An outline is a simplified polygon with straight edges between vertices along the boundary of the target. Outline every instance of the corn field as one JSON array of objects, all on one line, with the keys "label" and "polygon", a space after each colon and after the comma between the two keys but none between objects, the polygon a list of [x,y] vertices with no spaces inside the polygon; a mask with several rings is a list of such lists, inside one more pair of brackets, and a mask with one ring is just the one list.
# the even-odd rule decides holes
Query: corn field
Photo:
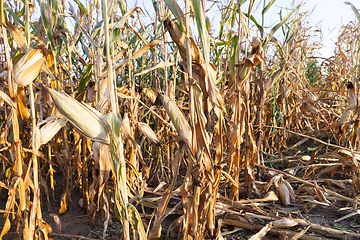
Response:
[{"label": "corn field", "polygon": [[[318,29],[308,24],[309,12],[304,11],[301,4],[280,12],[278,22],[271,26],[265,25],[268,11],[277,0],[229,0],[225,1],[185,0],[153,0],[154,16],[138,4],[133,8],[124,0],[57,1],[53,0],[1,0],[0,77],[0,211],[1,239],[247,239],[360,239],[359,196],[360,188],[359,55],[360,13],[352,3],[345,2],[357,17],[340,28],[333,57],[320,59],[314,54],[323,46]],[[78,217],[94,230],[82,231],[61,228]],[[209,15],[210,9],[217,9],[222,19],[215,29]],[[260,5],[261,16],[258,20],[252,13]]]}]

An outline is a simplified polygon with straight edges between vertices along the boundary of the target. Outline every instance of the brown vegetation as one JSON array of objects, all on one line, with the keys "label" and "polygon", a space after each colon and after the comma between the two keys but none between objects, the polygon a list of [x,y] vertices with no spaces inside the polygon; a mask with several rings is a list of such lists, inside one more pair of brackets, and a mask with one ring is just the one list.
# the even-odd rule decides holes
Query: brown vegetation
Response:
[{"label": "brown vegetation", "polygon": [[[232,234],[232,238],[244,236],[247,229],[252,230],[252,240],[266,236],[284,239],[358,239],[358,195],[360,187],[359,114],[359,27],[360,15],[355,7],[348,2],[358,19],[340,28],[334,57],[319,60],[313,54],[322,44],[313,36],[319,33],[305,22],[308,14],[301,11],[302,4],[290,10],[270,30],[264,26],[264,17],[275,1],[263,1],[262,19],[256,19],[251,15],[255,0],[250,0],[248,9],[244,9],[244,1],[231,0],[217,5],[221,14],[220,28],[216,37],[206,13],[205,1],[185,0],[185,9],[181,9],[175,0],[153,1],[156,15],[152,23],[143,22],[144,8],[128,9],[125,1],[76,1],[72,5],[66,1],[10,1],[1,0],[0,79],[1,128],[0,143],[0,168],[1,209],[4,219],[0,238],[9,236],[26,239],[45,239],[63,237],[91,239],[61,231],[61,220],[74,206],[85,211],[90,225],[99,218],[103,227],[101,233],[94,237],[105,239],[109,224],[118,227],[118,238],[131,239],[177,238],[190,239],[223,239]],[[275,39],[274,34],[281,31],[283,40]],[[318,214],[325,214],[325,220],[317,219]],[[190,30],[189,23],[192,19],[195,28]],[[255,30],[258,37],[252,37],[250,32]],[[56,229],[49,226],[54,220]],[[122,225],[116,225],[116,217]]]}]

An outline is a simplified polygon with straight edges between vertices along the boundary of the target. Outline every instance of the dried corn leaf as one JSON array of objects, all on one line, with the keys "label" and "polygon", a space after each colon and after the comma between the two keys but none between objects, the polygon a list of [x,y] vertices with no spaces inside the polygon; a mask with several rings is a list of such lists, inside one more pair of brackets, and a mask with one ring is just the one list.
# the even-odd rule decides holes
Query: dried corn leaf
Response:
[{"label": "dried corn leaf", "polygon": [[25,92],[23,87],[19,87],[17,90],[17,97],[18,95],[17,102],[17,107],[18,113],[22,120],[29,122],[30,112],[26,105],[25,96]]},{"label": "dried corn leaf", "polygon": [[155,220],[154,224],[150,232],[148,237],[149,239],[158,238],[161,236],[161,232],[162,228],[161,226],[162,218],[164,215],[172,193],[174,187],[177,179],[182,155],[182,152],[179,150],[177,150],[174,157],[173,168],[173,179],[170,185],[166,190],[157,209]]},{"label": "dried corn leaf", "polygon": [[71,198],[70,195],[70,190],[68,186],[66,186],[66,190],[65,191],[62,195],[60,202],[60,205],[59,214],[61,214],[67,211],[68,207],[68,204]]},{"label": "dried corn leaf", "polygon": [[173,62],[161,62],[157,64],[154,67],[150,68],[147,69],[139,73],[137,73],[133,76],[135,77],[145,74],[149,73],[150,72],[160,68],[164,68],[169,67],[175,65],[175,63]]},{"label": "dried corn leaf", "polygon": [[272,222],[272,223],[274,226],[275,227],[292,227],[298,225],[298,222],[297,222],[293,220],[288,218],[284,218],[284,219],[277,220]]},{"label": "dried corn leaf", "polygon": [[22,32],[18,29],[12,24],[10,22],[6,22],[6,29],[9,31],[17,45],[20,47],[23,52],[26,52],[27,50],[25,39],[25,37]]},{"label": "dried corn leaf", "polygon": [[15,109],[16,107],[16,103],[4,92],[0,90],[0,96],[4,101],[5,99],[5,102],[11,106],[11,107]]},{"label": "dried corn leaf", "polygon": [[272,223],[269,223],[263,227],[258,233],[252,236],[249,240],[260,240],[269,232],[272,227]]},{"label": "dried corn leaf", "polygon": [[[146,45],[142,48],[134,53],[132,56],[125,60],[119,63],[113,65],[113,69],[116,69],[120,67],[125,65],[126,64],[130,61],[136,59],[140,57],[147,51],[151,48],[156,46],[156,45],[162,41],[163,40],[153,40],[153,41]],[[102,78],[106,76],[108,74],[106,73],[99,78]]]}]

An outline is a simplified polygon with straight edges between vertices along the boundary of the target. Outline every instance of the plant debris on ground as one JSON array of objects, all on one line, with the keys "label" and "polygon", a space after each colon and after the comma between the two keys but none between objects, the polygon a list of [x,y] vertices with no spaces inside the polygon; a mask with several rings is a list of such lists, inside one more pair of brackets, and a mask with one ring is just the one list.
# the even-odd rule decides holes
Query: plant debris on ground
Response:
[{"label": "plant debris on ground", "polygon": [[[243,1],[168,0],[150,1],[155,12],[152,16],[147,9],[123,0],[117,1],[98,0],[78,1],[31,0],[17,1],[0,0],[0,24],[1,28],[0,51],[0,127],[0,211],[1,239],[252,239],[360,239],[359,196],[360,187],[359,54],[360,15],[353,3],[345,2],[354,12],[357,19],[341,26],[333,56],[329,58],[316,57],[322,46],[321,34],[317,26],[310,26],[307,19],[311,13],[303,10],[304,3],[280,12],[278,21],[272,26],[265,25],[267,13],[276,1]],[[210,12],[216,8],[222,19],[219,24],[212,22]],[[261,10],[259,19],[252,13]]]}]

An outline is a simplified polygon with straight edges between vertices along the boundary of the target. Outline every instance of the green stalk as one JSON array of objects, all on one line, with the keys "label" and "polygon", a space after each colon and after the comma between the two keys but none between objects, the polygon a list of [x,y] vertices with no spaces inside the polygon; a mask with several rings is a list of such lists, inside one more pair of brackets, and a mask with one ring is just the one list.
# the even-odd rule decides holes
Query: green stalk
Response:
[{"label": "green stalk", "polygon": [[242,0],[238,0],[239,17],[238,35],[238,53],[237,62],[241,62],[241,48],[242,32],[242,24],[241,20],[242,14],[241,5],[240,1]]},{"label": "green stalk", "polygon": [[102,15],[104,24],[105,44],[106,53],[107,71],[108,82],[110,98],[111,108],[112,113],[118,113],[117,108],[115,90],[115,86],[114,82],[113,73],[112,61],[110,56],[110,52],[109,31],[109,27],[107,13],[108,13],[107,4],[107,0],[102,0]]},{"label": "green stalk", "polygon": [[[122,219],[124,239],[126,240],[130,239],[129,229],[129,225],[127,209],[127,205],[128,201],[126,183],[126,165],[125,161],[123,157],[123,145],[120,133],[119,136],[116,140],[116,137],[112,136],[111,145],[116,145],[111,149],[112,155],[112,159],[116,167],[115,162],[117,157],[119,167],[115,168],[116,172],[116,182],[117,188],[120,192],[122,200]],[[111,110],[113,114],[117,114],[118,112],[115,90],[115,84],[113,74],[112,61],[110,55],[109,29],[108,18],[107,0],[102,0],[102,11],[104,26],[105,42],[106,54],[107,70],[108,82],[111,106]],[[113,152],[115,148],[118,152]]]},{"label": "green stalk", "polygon": [[[113,173],[116,177],[116,181],[115,204],[115,213],[116,209],[121,211],[119,216],[121,221],[123,225],[123,238],[126,240],[130,239],[128,215],[127,208],[128,202],[126,182],[126,165],[123,154],[123,145],[121,135],[120,133],[118,137],[113,133],[110,143],[110,150],[115,172]],[[118,206],[120,202],[121,206]],[[118,198],[120,201],[119,203]]]}]

